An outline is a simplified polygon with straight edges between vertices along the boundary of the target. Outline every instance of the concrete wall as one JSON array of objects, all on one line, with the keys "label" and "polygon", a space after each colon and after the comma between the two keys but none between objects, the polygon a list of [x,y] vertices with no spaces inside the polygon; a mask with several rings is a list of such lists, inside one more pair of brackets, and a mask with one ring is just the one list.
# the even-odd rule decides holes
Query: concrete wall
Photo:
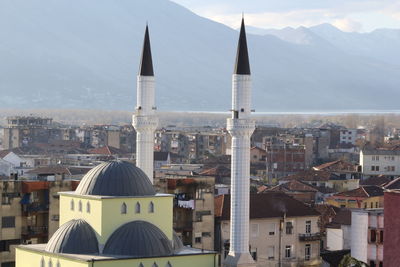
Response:
[{"label": "concrete wall", "polygon": [[368,256],[367,246],[368,244],[368,213],[364,212],[357,211],[353,211],[352,214],[351,240],[351,256],[363,262],[367,262]]}]

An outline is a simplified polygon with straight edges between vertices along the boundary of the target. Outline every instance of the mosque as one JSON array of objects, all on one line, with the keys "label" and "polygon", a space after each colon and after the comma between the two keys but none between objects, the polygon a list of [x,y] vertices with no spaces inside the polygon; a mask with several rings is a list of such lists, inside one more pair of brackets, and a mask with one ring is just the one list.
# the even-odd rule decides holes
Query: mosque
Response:
[{"label": "mosque", "polygon": [[[153,179],[153,140],[158,121],[155,110],[155,84],[148,29],[146,28],[142,56],[137,84],[137,104],[133,120],[133,124],[137,132],[137,166],[125,161],[111,161],[96,166],[84,176],[76,190],[72,192],[60,192],[60,227],[46,244],[20,245],[16,250],[16,267],[23,267],[217,267],[219,261],[217,252],[184,247],[180,239],[173,231],[173,195],[156,193],[152,183]],[[250,107],[251,91],[250,70],[244,24],[242,19],[235,69],[233,76],[232,118],[228,119],[228,130],[232,136],[232,186],[231,249],[223,266],[256,266],[248,251],[250,154],[250,137],[254,129],[254,122],[249,118],[251,111]]]}]

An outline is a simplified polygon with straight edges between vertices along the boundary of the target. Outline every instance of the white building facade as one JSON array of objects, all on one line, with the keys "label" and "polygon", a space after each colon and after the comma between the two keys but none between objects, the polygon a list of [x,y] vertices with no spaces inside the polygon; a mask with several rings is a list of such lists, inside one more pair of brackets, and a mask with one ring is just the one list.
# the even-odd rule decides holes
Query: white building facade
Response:
[{"label": "white building facade", "polygon": [[360,166],[361,164],[363,178],[368,178],[368,177],[380,175],[393,176],[393,178],[400,176],[400,151],[394,150],[362,150],[360,153]]}]

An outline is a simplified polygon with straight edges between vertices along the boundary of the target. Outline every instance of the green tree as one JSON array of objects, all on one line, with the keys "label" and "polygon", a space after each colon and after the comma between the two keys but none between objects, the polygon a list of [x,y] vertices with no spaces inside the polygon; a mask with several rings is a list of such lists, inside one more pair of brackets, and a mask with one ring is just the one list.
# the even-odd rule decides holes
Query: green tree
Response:
[{"label": "green tree", "polygon": [[370,267],[367,264],[357,260],[358,259],[353,258],[349,253],[348,255],[344,256],[342,260],[339,265],[339,267]]}]

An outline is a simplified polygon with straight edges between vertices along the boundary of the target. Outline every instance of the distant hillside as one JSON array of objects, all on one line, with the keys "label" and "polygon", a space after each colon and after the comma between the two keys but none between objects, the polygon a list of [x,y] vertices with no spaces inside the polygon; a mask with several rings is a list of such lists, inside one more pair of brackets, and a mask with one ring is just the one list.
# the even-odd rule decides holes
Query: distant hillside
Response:
[{"label": "distant hillside", "polygon": [[[230,109],[231,89],[231,80],[238,33],[230,28],[201,17],[178,5],[166,0],[121,0],[115,1],[101,0],[70,1],[66,0],[2,0],[0,4],[0,108],[44,108],[132,110],[135,104],[136,79],[145,23],[149,22],[157,85],[157,104],[159,110],[203,110],[226,111]],[[365,109],[397,109],[400,95],[399,35],[397,31],[383,30],[371,33],[369,38],[363,35],[344,33],[326,26],[292,31],[263,35],[250,35],[248,39],[254,84],[253,97],[253,107],[258,111],[342,110]]]}]

